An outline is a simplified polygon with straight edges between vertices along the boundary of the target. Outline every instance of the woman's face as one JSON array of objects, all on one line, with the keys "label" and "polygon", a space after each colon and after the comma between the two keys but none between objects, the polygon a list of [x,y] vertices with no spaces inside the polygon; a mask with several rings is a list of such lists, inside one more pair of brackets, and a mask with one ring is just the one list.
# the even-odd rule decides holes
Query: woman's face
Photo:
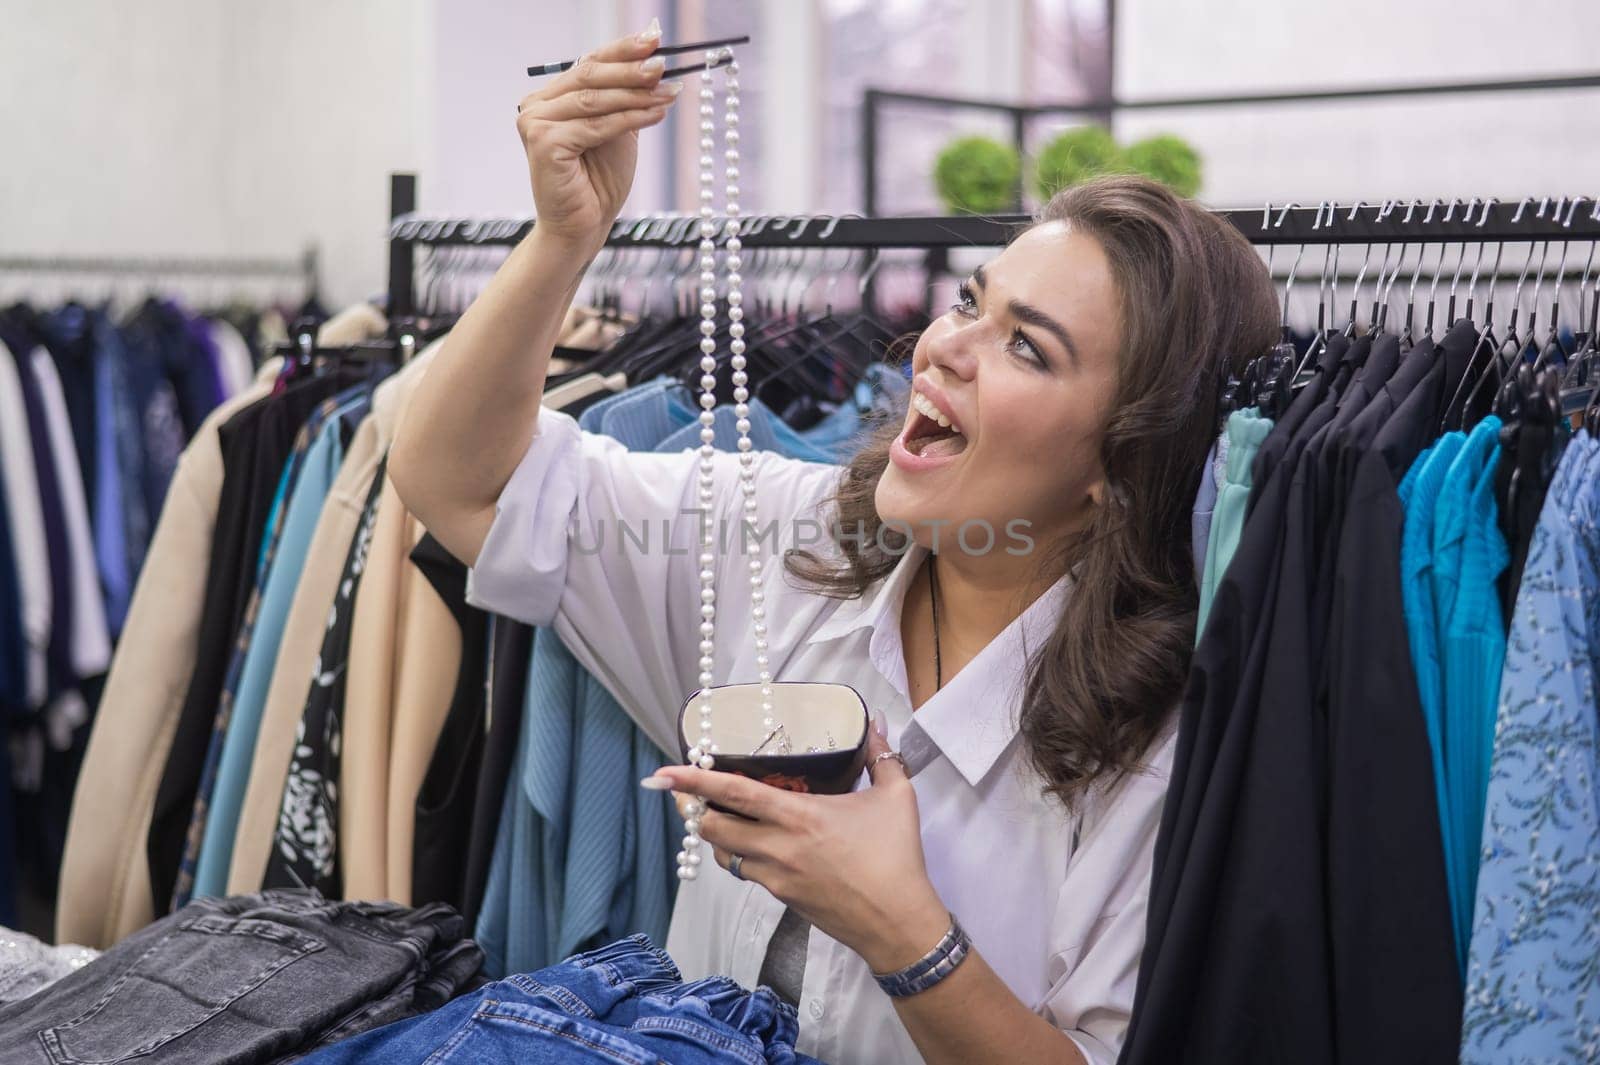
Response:
[{"label": "woman's face", "polygon": [[1104,488],[1098,448],[1113,396],[1121,331],[1118,300],[1109,265],[1098,242],[1060,221],[1030,228],[967,281],[957,304],[933,321],[920,336],[913,357],[913,393],[907,421],[891,447],[890,460],[877,485],[875,500],[879,515],[926,546],[974,555],[1008,551],[1013,555],[1041,549],[1082,522]]}]

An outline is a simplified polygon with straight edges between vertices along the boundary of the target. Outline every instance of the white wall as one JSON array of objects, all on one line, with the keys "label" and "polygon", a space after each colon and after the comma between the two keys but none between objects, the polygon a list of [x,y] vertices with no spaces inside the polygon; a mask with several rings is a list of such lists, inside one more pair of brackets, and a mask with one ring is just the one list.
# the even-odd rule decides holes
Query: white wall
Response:
[{"label": "white wall", "polygon": [[[421,209],[430,213],[519,215],[531,212],[526,166],[514,129],[515,102],[530,88],[526,64],[569,56],[663,14],[673,39],[671,0],[139,0],[0,0],[0,253],[296,255],[309,241],[321,247],[326,302],[340,305],[383,288],[388,174],[396,169],[419,171]],[[1117,90],[1124,98],[1443,80],[1542,76],[1599,68],[1600,4],[1590,0],[1345,0],[1332,6],[1265,0],[1118,0]],[[1599,90],[1123,115],[1117,127],[1124,139],[1169,129],[1192,139],[1206,156],[1205,200],[1227,205],[1365,198],[1596,193]],[[859,166],[855,158],[827,158],[820,66],[823,0],[760,0],[759,37],[746,63],[762,66],[764,103],[750,116],[769,125],[789,114],[745,211],[816,211],[825,168]],[[972,56],[939,89],[1001,99],[1020,91],[1018,67],[1003,58],[1026,26],[1021,0],[972,5],[961,35]],[[669,132],[645,139],[630,214],[667,207]],[[0,274],[0,299],[18,290]],[[693,195],[680,174],[679,205]]]},{"label": "white wall", "polygon": [[[1220,206],[1364,199],[1595,194],[1600,167],[1600,88],[1197,110],[1124,112],[1115,125],[1124,140],[1168,130],[1190,139],[1206,158],[1203,199]],[[1342,0],[1326,4],[1254,0],[1118,0],[1116,92],[1125,99],[1329,89],[1374,85],[1545,78],[1600,70],[1600,4],[1590,0]]]},{"label": "white wall", "polygon": [[[426,29],[431,0],[276,0],[272,3],[196,0],[0,0],[0,254],[295,256],[312,241],[321,248],[325,298],[334,305],[360,298],[384,281],[387,172],[424,165],[429,157],[432,59]],[[0,294],[16,293],[16,282],[0,275]],[[190,290],[215,294],[217,285]]]}]

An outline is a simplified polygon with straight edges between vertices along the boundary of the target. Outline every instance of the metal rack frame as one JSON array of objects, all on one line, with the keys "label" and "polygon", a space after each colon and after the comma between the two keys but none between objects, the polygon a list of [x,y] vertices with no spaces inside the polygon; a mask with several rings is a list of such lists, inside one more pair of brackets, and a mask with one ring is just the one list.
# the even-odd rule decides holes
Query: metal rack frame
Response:
[{"label": "metal rack frame", "polygon": [[311,244],[296,258],[276,259],[270,258],[98,256],[34,256],[30,255],[0,256],[0,271],[59,274],[94,274],[148,276],[175,275],[203,277],[220,276],[301,277],[308,298],[318,294],[320,287],[319,251]]},{"label": "metal rack frame", "polygon": [[[1302,206],[1284,205],[1215,211],[1258,246],[1397,244],[1435,245],[1460,243],[1600,240],[1600,200],[1585,196],[1564,199],[1391,201],[1379,204]],[[746,247],[789,247],[922,250],[928,253],[926,265],[931,270],[946,269],[951,248],[1004,246],[1030,218],[1015,214],[994,216],[944,216],[877,218],[813,216],[753,216],[741,219],[741,240]],[[392,174],[391,197],[389,304],[391,316],[415,315],[415,247],[420,246],[511,246],[523,239],[535,223],[531,218],[470,219],[425,217],[415,214],[416,178],[411,174]],[[697,241],[697,216],[663,215],[618,221],[607,241],[609,247],[660,248],[686,247]]]},{"label": "metal rack frame", "polygon": [[[1377,85],[1358,88],[1337,88],[1231,95],[1190,96],[1126,100],[1111,98],[1079,102],[1021,105],[975,98],[875,89],[864,90],[861,106],[861,121],[864,213],[871,217],[878,214],[877,176],[882,113],[884,106],[894,104],[949,110],[983,110],[1004,114],[1010,119],[1012,143],[1020,155],[1024,153],[1028,120],[1046,114],[1073,114],[1108,127],[1118,113],[1128,111],[1272,105],[1427,96],[1584,89],[1600,88],[1600,72],[1544,78]],[[1013,206],[1019,211],[1024,200],[1021,175],[1013,189]]]}]

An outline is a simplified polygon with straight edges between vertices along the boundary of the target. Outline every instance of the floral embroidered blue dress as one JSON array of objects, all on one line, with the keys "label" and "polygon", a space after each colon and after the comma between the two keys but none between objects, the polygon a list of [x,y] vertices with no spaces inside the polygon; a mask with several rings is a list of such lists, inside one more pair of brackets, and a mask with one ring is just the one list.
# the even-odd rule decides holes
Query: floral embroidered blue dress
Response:
[{"label": "floral embroidered blue dress", "polygon": [[1515,607],[1503,671],[1483,832],[1463,1020],[1461,1065],[1600,1061],[1600,709],[1600,443],[1581,432],[1567,447],[1540,514]]}]

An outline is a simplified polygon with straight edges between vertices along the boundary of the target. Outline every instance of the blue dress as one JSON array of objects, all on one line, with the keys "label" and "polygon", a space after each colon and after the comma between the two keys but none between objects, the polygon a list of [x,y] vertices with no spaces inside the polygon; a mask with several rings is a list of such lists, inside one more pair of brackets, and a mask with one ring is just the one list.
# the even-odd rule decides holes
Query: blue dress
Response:
[{"label": "blue dress", "polygon": [[1465,999],[1460,1061],[1464,1064],[1600,1061],[1600,715],[1600,462],[1600,443],[1582,433],[1569,444],[1542,507],[1516,600],[1499,693]]}]

